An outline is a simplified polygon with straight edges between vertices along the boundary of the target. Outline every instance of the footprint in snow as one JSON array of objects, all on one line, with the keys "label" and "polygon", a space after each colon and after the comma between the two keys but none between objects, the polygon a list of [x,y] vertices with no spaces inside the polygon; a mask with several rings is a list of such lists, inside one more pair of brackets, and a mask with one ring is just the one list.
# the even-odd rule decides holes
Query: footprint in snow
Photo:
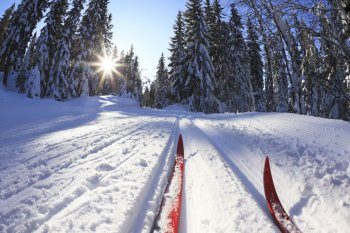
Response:
[{"label": "footprint in snow", "polygon": [[143,159],[140,159],[139,165],[141,165],[143,167],[148,167],[147,161]]},{"label": "footprint in snow", "polygon": [[115,169],[114,167],[108,164],[102,164],[95,168],[97,171],[111,171]]}]

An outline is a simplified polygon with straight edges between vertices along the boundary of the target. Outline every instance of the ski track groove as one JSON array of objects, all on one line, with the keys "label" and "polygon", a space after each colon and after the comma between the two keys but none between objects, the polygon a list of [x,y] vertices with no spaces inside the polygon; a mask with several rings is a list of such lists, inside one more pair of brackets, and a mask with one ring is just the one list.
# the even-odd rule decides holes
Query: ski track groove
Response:
[{"label": "ski track groove", "polygon": [[[41,174],[37,174],[35,171],[32,174],[31,178],[35,179],[35,175],[38,175],[39,179],[34,182],[26,183],[29,185],[25,185],[19,188],[15,191],[11,193],[5,193],[0,196],[0,200],[4,201],[10,198],[14,195],[20,194],[24,190],[31,187],[35,186],[39,182],[45,181],[49,177],[57,172],[61,172],[69,167],[74,167],[74,163],[78,166],[83,164],[78,162],[79,159],[84,159],[90,155],[98,155],[100,151],[107,148],[112,146],[125,138],[130,138],[133,133],[138,133],[139,130],[148,126],[152,122],[150,122],[145,125],[132,129],[134,130],[128,131],[123,133],[123,136],[117,138],[109,145],[100,149],[93,153],[88,153],[83,158],[79,156],[75,158],[70,158],[69,152],[75,151],[77,150],[69,150],[52,157],[42,160],[41,158],[39,161],[40,165],[36,165],[38,166],[45,165],[45,167],[48,167],[48,162],[57,158],[59,158],[63,161],[60,163],[56,163],[55,166],[50,166],[46,171],[46,175],[44,171],[43,177]],[[28,165],[22,168],[26,170],[29,168],[36,168],[31,165]],[[40,154],[34,157],[37,158],[42,156]],[[8,186],[2,186],[5,188],[13,184],[8,184]],[[66,157],[62,158],[62,155],[67,155]],[[10,171],[8,174],[14,173]],[[139,125],[139,122],[134,125]],[[105,158],[100,158],[101,161]],[[78,141],[81,138],[77,138]],[[42,154],[46,154],[43,151]],[[129,126],[125,128],[130,128]],[[68,156],[68,161],[66,160]],[[92,162],[88,160],[87,162]],[[18,171],[18,168],[15,169]]]},{"label": "ski track groove", "polygon": [[[260,233],[262,229],[266,232],[278,232],[278,230],[274,225],[273,221],[267,212],[265,205],[262,207],[260,202],[257,201],[254,193],[251,193],[251,189],[247,189],[246,184],[249,180],[245,179],[230,166],[227,163],[222,156],[223,151],[211,140],[206,133],[191,120],[187,119],[190,124],[186,128],[184,133],[185,139],[184,143],[185,147],[185,184],[187,188],[184,194],[186,206],[184,207],[185,211],[186,221],[182,223],[182,230],[186,230],[190,232],[239,232],[247,228],[243,227],[245,220],[256,220],[261,219],[261,214],[265,216],[260,224],[266,224],[259,229],[249,229]],[[204,149],[197,149],[190,154],[186,150],[186,138],[190,141],[194,139],[189,139],[186,130],[190,130],[190,134],[195,134],[197,139],[201,141],[191,143],[200,143],[205,145]],[[211,203],[204,200],[209,197],[204,195],[199,204],[197,199],[190,199],[194,192],[198,192],[196,197],[202,193],[212,197],[208,199],[216,200],[212,203],[226,203],[223,205],[206,206],[205,211],[199,212],[200,216],[192,215],[198,213],[190,210],[198,210],[202,209],[203,203]],[[198,188],[193,190],[194,178],[188,177],[189,173],[201,177],[201,179],[195,181],[196,183],[204,178],[205,182],[201,185],[195,184]],[[206,216],[211,216],[215,211],[220,213],[220,218],[215,221],[221,221],[226,220],[225,224],[217,226],[218,223],[212,223],[216,220]],[[248,207],[255,208],[260,211],[243,210],[239,207],[245,203]],[[188,166],[194,158],[197,164],[189,166],[196,171],[189,171]],[[235,213],[238,207],[240,214]],[[227,223],[227,219],[231,219],[231,222]],[[222,214],[226,214],[224,218],[222,218]],[[201,222],[197,221],[201,218]]]},{"label": "ski track groove", "polygon": [[[97,175],[93,175],[85,179],[86,180],[85,185],[79,187],[66,195],[61,202],[54,203],[47,209],[41,209],[41,211],[39,206],[39,212],[47,213],[44,218],[33,220],[27,227],[33,230],[38,228],[36,226],[49,221],[73,203],[79,202],[85,196],[89,196],[89,193],[93,192],[101,184],[103,184],[104,180],[109,174],[110,172],[117,173],[124,163],[130,163],[145,155],[141,151],[150,147],[152,143],[159,139],[159,137],[164,137],[164,133],[169,134],[166,129],[169,122],[166,121],[160,125],[158,121],[143,123],[143,125],[133,130],[133,134],[128,131],[125,133],[127,136],[119,138],[119,144],[123,144],[123,141],[131,141],[134,143],[128,144],[127,154],[126,158],[118,161],[116,166],[107,166],[108,162],[106,160],[111,159],[114,155],[108,156],[108,154],[112,153],[113,146],[116,142],[96,152],[96,155],[102,155],[98,157],[105,157],[95,161],[91,160],[86,163],[99,164],[90,169],[100,173]],[[45,179],[49,177],[54,178],[58,175],[63,174],[69,174],[70,170],[74,175],[74,167],[69,164],[66,168],[70,167],[66,173],[60,169],[58,173],[53,174],[32,184],[28,187],[21,191],[21,194],[28,197],[28,200],[19,200],[23,204],[32,204],[31,197],[28,193],[30,193],[32,189],[38,189],[39,193],[44,191],[39,189],[45,188],[45,184],[39,184],[41,183],[45,183]],[[65,184],[63,186],[64,189],[76,181],[73,179],[64,180]],[[2,222],[7,222],[4,220],[10,218],[11,212],[4,215],[0,215]],[[143,140],[145,135],[151,139],[144,143],[138,143]],[[159,158],[163,160],[164,154],[168,153],[168,151],[164,150]],[[7,201],[12,202],[16,195],[12,195]],[[158,168],[157,172],[153,174],[153,178],[159,172],[161,168]],[[154,125],[161,129],[154,131]],[[172,136],[168,140],[168,144],[170,143]],[[173,131],[177,128],[173,125]],[[154,132],[150,134],[153,129]],[[101,164],[100,162],[106,162]],[[89,164],[85,164],[86,167]]]},{"label": "ski track groove", "polygon": [[[146,194],[142,193],[141,195],[142,196],[137,198],[137,202],[139,202],[129,209],[128,212],[133,213],[131,212],[138,213],[139,213],[138,208],[146,201],[142,201],[147,199],[146,196],[149,197],[149,192],[150,188],[149,186],[148,190],[144,190]],[[129,228],[138,224],[139,224],[139,221],[131,220],[132,218],[137,219],[134,214],[133,217],[129,218],[127,223],[119,225],[120,232],[129,232],[131,231],[127,230]],[[75,198],[74,197],[72,202],[79,202],[79,199],[84,199],[84,195],[87,195],[92,192],[99,187],[93,187],[92,189],[90,188],[80,196]],[[168,152],[168,146],[169,146],[172,139],[171,135],[168,140],[167,145],[163,150],[163,151],[159,157],[159,159],[163,159],[164,155]],[[139,155],[143,156],[143,154],[139,153],[140,151],[141,150],[137,151],[129,157],[128,157],[126,162],[127,162],[131,159],[136,160],[135,155],[139,154]],[[149,143],[148,144],[143,146],[144,149],[148,148],[156,139],[155,137],[153,140],[149,141]],[[51,215],[49,219],[45,220],[45,222],[55,217],[58,214],[63,210],[59,211],[54,215],[52,217]],[[107,175],[98,178],[102,183],[104,179],[104,178],[108,176],[110,174],[105,174]],[[118,169],[113,169],[113,173],[117,173]],[[93,180],[94,176],[87,178],[87,180],[89,179]],[[155,173],[151,176],[156,177],[157,171],[156,173],[152,172]],[[68,208],[71,203],[70,203],[64,208]],[[135,223],[130,225],[130,221]],[[73,214],[76,212],[74,211],[69,214]],[[155,166],[159,167],[159,164]]]},{"label": "ski track groove", "polygon": [[[267,208],[266,201],[263,193],[259,192],[259,189],[255,186],[256,180],[253,182],[248,178],[256,175],[251,172],[249,166],[245,164],[245,162],[234,156],[234,161],[229,157],[227,152],[219,145],[213,140],[212,136],[209,135],[195,123],[191,121],[202,133],[216,150],[221,157],[220,159],[225,165],[225,167],[233,171],[236,176],[241,180],[247,191],[249,193],[253,196],[257,204],[268,219],[270,219],[272,224],[274,224],[273,220]],[[251,173],[248,176],[246,173],[247,171]],[[245,144],[244,146],[248,148]],[[242,170],[242,166],[244,167]]]},{"label": "ski track groove", "polygon": [[[91,131],[92,130],[88,129],[96,124],[92,124],[84,127],[84,131],[88,131],[82,135],[77,136],[79,137],[73,137],[75,136],[74,132],[76,131],[81,134],[81,128],[65,130],[57,132],[52,132],[48,134],[46,139],[38,141],[38,136],[33,139],[25,140],[21,141],[21,145],[25,145],[30,144],[31,146],[25,148],[28,150],[39,147],[37,145],[51,146],[46,149],[55,149],[53,145],[59,145],[63,142],[57,142],[49,144],[49,142],[52,138],[52,135],[50,138],[50,134],[62,134],[70,136],[70,139],[64,141],[67,144],[72,141],[75,142],[79,140],[86,139],[94,142],[96,138],[101,140],[102,136],[105,136],[106,130],[100,130],[108,127],[112,128],[120,124],[111,125],[107,123],[103,124],[99,124],[99,129],[93,129],[98,132],[91,137]],[[136,118],[134,122],[129,120],[122,125],[128,124],[132,122],[135,123],[134,126],[140,123]],[[14,147],[6,143],[6,145],[1,145],[4,151],[6,147],[12,148],[10,147]],[[28,159],[24,160],[20,158],[19,162],[28,162]],[[19,149],[23,153],[27,152],[20,148],[16,148],[17,152]],[[8,156],[16,157],[7,152]],[[43,155],[48,150],[44,150],[42,153]],[[30,158],[35,158],[39,156],[36,155]],[[127,125],[124,129],[130,127],[130,125]],[[75,149],[80,149],[83,147],[81,146]],[[15,142],[18,144],[18,141]]]},{"label": "ski track groove", "polygon": [[[139,201],[145,204],[138,206],[145,206],[146,202],[147,208],[139,211],[137,206],[134,212],[138,213],[134,216],[133,224],[127,223],[122,232],[131,232],[131,231],[148,233],[152,230],[144,227],[145,226],[153,226],[154,221],[156,220],[157,214],[152,215],[148,215],[147,211],[155,211],[154,213],[158,212],[161,204],[162,198],[164,194],[167,183],[163,181],[164,174],[168,174],[164,177],[168,180],[168,175],[171,173],[172,169],[171,163],[175,161],[175,155],[177,146],[175,143],[179,134],[179,118],[176,118],[173,128],[168,140],[163,149],[159,158],[160,162],[157,163],[157,168],[153,172],[153,173],[148,181],[150,184],[145,192],[143,200]],[[130,229],[131,225],[133,225],[134,229]],[[156,202],[156,205],[152,204]],[[170,169],[165,169],[168,167]],[[156,207],[158,203],[158,207]]]}]

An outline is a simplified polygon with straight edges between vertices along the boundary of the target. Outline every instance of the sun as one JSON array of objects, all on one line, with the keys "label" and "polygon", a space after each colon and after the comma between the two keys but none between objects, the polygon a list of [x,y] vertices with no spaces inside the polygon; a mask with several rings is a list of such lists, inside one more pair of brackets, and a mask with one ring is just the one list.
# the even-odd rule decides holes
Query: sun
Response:
[{"label": "sun", "polygon": [[98,68],[98,72],[102,72],[104,76],[110,76],[114,73],[117,73],[116,67],[117,69],[117,61],[110,57],[105,55],[106,56],[100,57],[99,56]]},{"label": "sun", "polygon": [[104,85],[105,81],[110,82],[112,86],[116,86],[116,82],[115,79],[116,77],[120,78],[125,79],[125,77],[121,72],[120,73],[118,68],[123,67],[123,64],[120,64],[117,59],[109,55],[105,52],[104,51],[103,55],[96,55],[96,61],[94,62],[89,62],[90,66],[96,68],[94,69],[96,74],[100,73],[99,79],[98,90],[102,90]]},{"label": "sun", "polygon": [[112,73],[115,69],[116,65],[115,60],[114,62],[111,58],[107,57],[105,57],[101,59],[101,67],[106,74],[112,74]]}]

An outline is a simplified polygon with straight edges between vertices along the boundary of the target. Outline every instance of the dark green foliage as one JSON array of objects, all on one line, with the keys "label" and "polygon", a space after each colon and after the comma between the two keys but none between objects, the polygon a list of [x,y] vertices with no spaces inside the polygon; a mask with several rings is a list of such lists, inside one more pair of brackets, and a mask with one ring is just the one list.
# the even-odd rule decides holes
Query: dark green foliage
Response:
[{"label": "dark green foliage", "polygon": [[170,60],[169,67],[169,75],[170,83],[172,90],[172,94],[170,102],[172,103],[177,102],[182,102],[185,95],[184,91],[185,89],[185,78],[186,74],[185,63],[186,56],[185,51],[185,34],[184,29],[185,31],[182,12],[178,12],[177,18],[174,27],[174,35],[171,39],[170,45],[170,49],[171,55],[169,59]]},{"label": "dark green foliage", "polygon": [[26,50],[32,34],[36,26],[39,21],[43,17],[43,13],[47,6],[47,0],[22,0],[21,4],[19,5],[17,9],[13,14],[8,25],[6,36],[5,40],[4,40],[0,49],[0,64],[2,64],[4,71],[4,75],[3,82],[4,86],[7,86],[7,80],[10,72],[14,73],[18,73],[20,69],[22,61],[25,55]]},{"label": "dark green foliage", "polygon": [[248,19],[247,27],[248,31],[248,35],[247,39],[248,39],[247,45],[249,61],[250,72],[253,91],[254,95],[255,103],[255,107],[256,111],[261,112],[266,112],[266,101],[264,89],[263,70],[263,64],[262,59],[260,54],[261,50],[259,44],[259,39],[256,33],[251,20]]},{"label": "dark green foliage", "polygon": [[[3,15],[0,19],[0,48],[2,48],[2,46],[7,35],[7,31],[10,21],[11,18],[15,9],[15,4],[12,5],[12,6],[5,11]],[[1,65],[0,67],[1,69]]]},{"label": "dark green foliage", "polygon": [[168,72],[165,66],[165,61],[164,54],[162,53],[158,63],[156,76],[155,85],[156,93],[155,104],[157,108],[163,108],[169,105],[169,100],[171,93],[169,77]]},{"label": "dark green foliage", "polygon": [[18,88],[18,92],[21,93],[26,93],[27,89],[28,89],[27,84],[28,86],[28,79],[30,71],[37,65],[38,59],[38,54],[36,42],[37,42],[37,39],[36,32],[31,39],[30,43],[28,48],[18,75],[16,82],[16,87]]}]

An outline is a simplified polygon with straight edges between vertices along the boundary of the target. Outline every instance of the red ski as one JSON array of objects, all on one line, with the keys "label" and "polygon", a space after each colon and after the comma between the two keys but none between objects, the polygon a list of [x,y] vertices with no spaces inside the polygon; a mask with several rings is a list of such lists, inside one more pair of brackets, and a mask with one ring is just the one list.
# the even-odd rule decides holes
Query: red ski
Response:
[{"label": "red ski", "polygon": [[276,224],[282,233],[295,233],[297,232],[302,233],[292,221],[284,209],[280,201],[276,191],[275,188],[271,173],[269,161],[269,157],[266,157],[264,169],[264,174],[263,178],[264,180],[264,187],[265,195],[267,202],[268,208]]},{"label": "red ski", "polygon": [[[161,206],[159,213],[157,217],[156,222],[153,227],[152,232],[157,231],[168,233],[178,233],[179,229],[180,215],[181,211],[182,189],[183,178],[184,172],[184,149],[182,137],[180,134],[178,141],[176,159],[173,170],[166,189]],[[166,224],[166,226],[163,225]]]}]

